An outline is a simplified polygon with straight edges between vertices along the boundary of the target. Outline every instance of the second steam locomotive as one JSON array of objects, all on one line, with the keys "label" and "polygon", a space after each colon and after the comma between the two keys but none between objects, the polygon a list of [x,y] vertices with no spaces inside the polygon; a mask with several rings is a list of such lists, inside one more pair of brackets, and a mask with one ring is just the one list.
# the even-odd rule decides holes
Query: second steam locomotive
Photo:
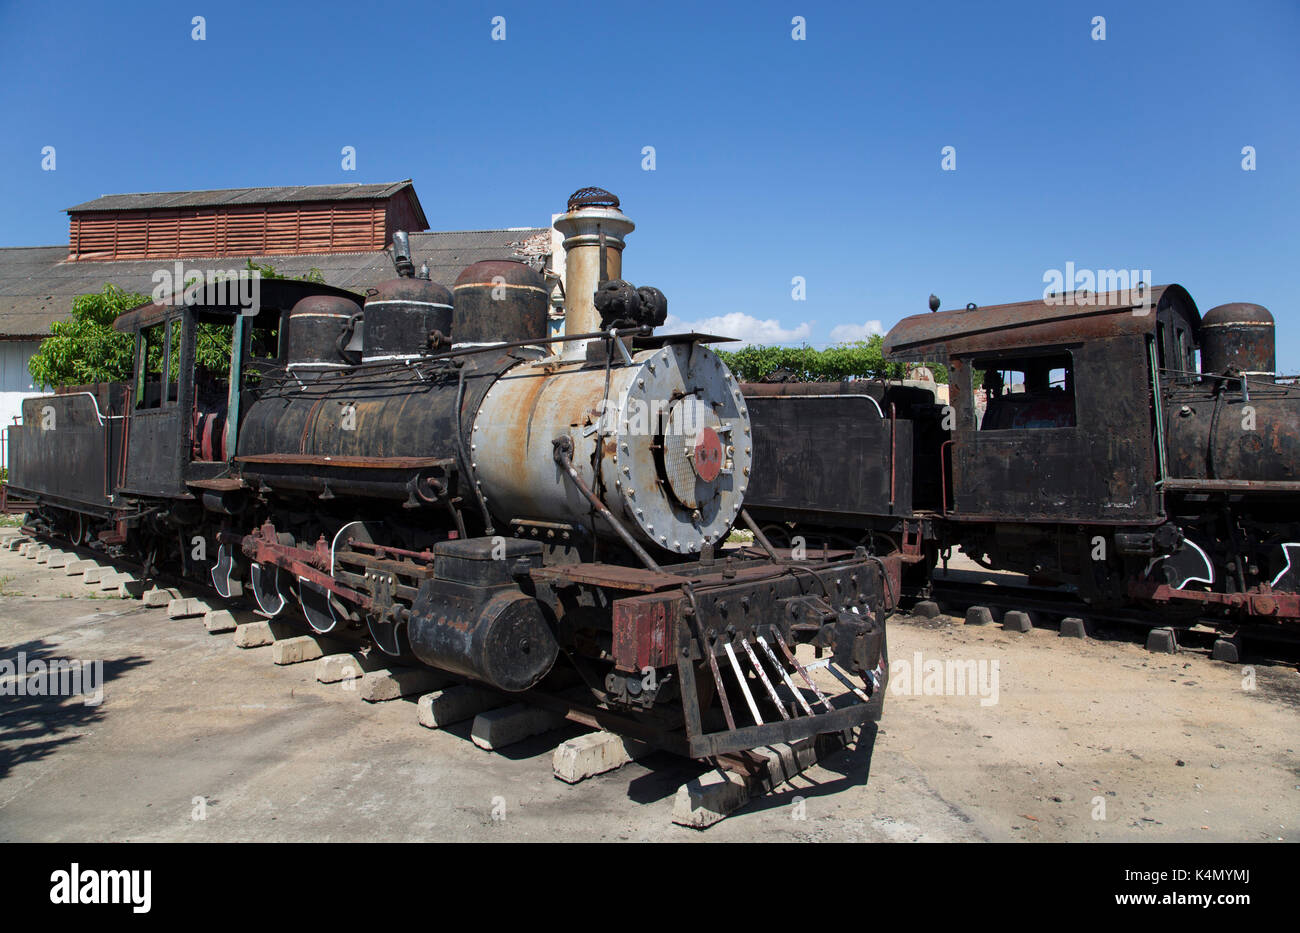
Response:
[{"label": "second steam locomotive", "polygon": [[950,398],[941,400],[933,382],[758,383],[744,386],[758,440],[748,506],[775,538],[796,536],[901,556],[910,593],[924,593],[938,556],[956,547],[985,567],[1028,574],[1031,583],[1069,587],[1092,608],[1139,607],[1158,624],[1206,622],[1230,633],[1246,626],[1282,639],[1300,634],[1300,388],[1275,378],[1274,318],[1260,305],[1233,302],[1201,314],[1185,288],[1172,284],[1132,293],[1079,293],[1025,302],[915,315],[900,321],[883,340],[887,360],[941,364],[948,369]]}]

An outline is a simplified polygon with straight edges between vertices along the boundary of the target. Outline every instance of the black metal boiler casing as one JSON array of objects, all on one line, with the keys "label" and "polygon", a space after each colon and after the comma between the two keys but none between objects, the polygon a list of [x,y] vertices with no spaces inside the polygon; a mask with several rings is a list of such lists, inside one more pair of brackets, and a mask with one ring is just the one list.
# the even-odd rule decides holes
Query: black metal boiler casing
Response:
[{"label": "black metal boiler casing", "polygon": [[328,376],[315,378],[310,373],[284,378],[267,387],[249,408],[239,431],[237,464],[247,480],[277,489],[304,492],[326,499],[341,495],[394,499],[431,506],[435,503],[428,480],[444,478],[452,464],[465,498],[474,494],[467,481],[468,466],[457,459],[466,446],[457,445],[457,404],[461,404],[460,430],[467,438],[483,396],[500,373],[519,360],[513,356],[477,357],[459,369],[449,363],[427,364],[417,371],[402,365],[383,364],[328,371]]},{"label": "black metal boiler casing", "polygon": [[1204,382],[1192,387],[1175,390],[1170,399],[1168,413],[1168,474],[1174,478],[1252,481],[1300,481],[1300,387],[1263,382],[1249,384],[1249,400],[1234,384],[1217,395]]},{"label": "black metal boiler casing", "polygon": [[479,680],[504,691],[517,692],[530,689],[550,671],[558,654],[558,646],[538,600],[522,591],[517,580],[526,580],[529,569],[542,566],[542,548],[539,542],[494,537],[446,541],[435,546],[435,576],[422,584],[413,605],[407,629],[412,654],[429,665]]}]

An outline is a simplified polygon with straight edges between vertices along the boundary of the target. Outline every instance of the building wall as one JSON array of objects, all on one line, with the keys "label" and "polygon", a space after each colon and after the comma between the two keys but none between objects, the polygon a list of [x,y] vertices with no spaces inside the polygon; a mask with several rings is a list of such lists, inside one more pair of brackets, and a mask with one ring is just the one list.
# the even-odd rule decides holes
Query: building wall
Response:
[{"label": "building wall", "polygon": [[71,213],[69,260],[98,261],[203,257],[293,255],[340,252],[363,252],[383,249],[388,241],[388,202],[379,199],[298,204],[243,205],[165,210],[91,211]]},{"label": "building wall", "polygon": [[[34,386],[27,368],[28,361],[40,345],[38,340],[0,340],[0,429],[12,424],[14,417],[21,415],[21,399],[40,393],[38,389]],[[7,467],[7,444],[0,440],[0,467]]]}]

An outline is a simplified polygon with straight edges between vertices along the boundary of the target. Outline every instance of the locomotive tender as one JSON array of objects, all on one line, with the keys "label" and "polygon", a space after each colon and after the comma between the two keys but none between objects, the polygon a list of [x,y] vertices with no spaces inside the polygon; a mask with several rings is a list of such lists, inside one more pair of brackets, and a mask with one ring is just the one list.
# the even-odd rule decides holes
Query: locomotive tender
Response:
[{"label": "locomotive tender", "polygon": [[[934,391],[914,382],[763,383],[744,386],[757,438],[747,507],[773,537],[799,535],[901,556],[911,592],[924,592],[938,554],[956,546],[986,567],[1029,574],[1031,582],[1070,586],[1095,607],[1144,606],[1165,622],[1202,618],[1226,628],[1257,623],[1286,638],[1300,620],[1300,387],[1275,380],[1274,318],[1261,306],[1233,302],[1201,316],[1186,289],[1170,284],[1142,293],[1079,293],[1020,303],[915,315],[898,322],[883,341],[887,360],[941,363],[949,369],[949,405],[938,404]],[[988,398],[981,416],[977,395]]]},{"label": "locomotive tender", "polygon": [[[548,337],[549,287],[541,274],[520,261],[486,261],[466,267],[450,289],[415,275],[403,234],[394,238],[398,277],[373,289],[362,306],[354,293],[318,284],[265,279],[256,309],[243,308],[212,286],[183,302],[145,305],[120,316],[114,327],[136,339],[135,380],[26,399],[22,425],[9,428],[10,494],[37,502],[29,528],[210,581],[223,597],[249,590],[265,615],[298,610],[316,632],[372,643],[399,663],[428,665],[693,758],[720,758],[755,747],[842,731],[880,716],[887,673],[885,619],[899,590],[901,562],[857,553],[800,562],[774,549],[722,550],[743,510],[754,440],[740,387],[701,334],[654,336],[667,311],[663,294],[621,280],[621,253],[632,224],[609,192],[583,188],[557,222],[566,250],[566,337]],[[222,340],[231,348],[229,369],[217,373],[195,365],[199,340]],[[822,668],[850,689],[828,692],[813,668]]]}]

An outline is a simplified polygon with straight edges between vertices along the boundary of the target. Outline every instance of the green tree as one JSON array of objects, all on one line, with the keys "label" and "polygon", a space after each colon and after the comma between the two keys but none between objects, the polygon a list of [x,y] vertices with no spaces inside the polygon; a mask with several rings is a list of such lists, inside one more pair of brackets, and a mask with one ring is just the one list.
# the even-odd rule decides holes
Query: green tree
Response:
[{"label": "green tree", "polygon": [[133,372],[134,336],[114,331],[112,324],[117,315],[149,301],[151,296],[126,291],[113,284],[107,284],[101,292],[76,296],[73,301],[71,315],[68,320],[56,322],[51,326],[51,335],[45,339],[28,363],[29,372],[38,386],[53,387],[109,381],[129,381]]}]

